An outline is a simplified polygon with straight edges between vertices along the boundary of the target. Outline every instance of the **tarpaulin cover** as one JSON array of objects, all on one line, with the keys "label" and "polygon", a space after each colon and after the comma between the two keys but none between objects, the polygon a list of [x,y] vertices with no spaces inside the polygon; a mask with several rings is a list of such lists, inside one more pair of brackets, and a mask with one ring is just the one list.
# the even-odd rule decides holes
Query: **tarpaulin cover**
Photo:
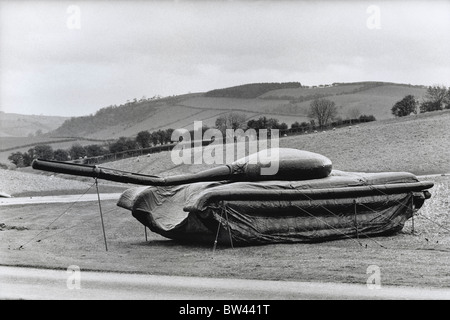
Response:
[{"label": "tarpaulin cover", "polygon": [[432,187],[432,183],[420,182],[412,173],[353,173],[334,170],[325,178],[300,181],[280,181],[234,182],[228,181],[202,182],[185,185],[158,187],[140,187],[125,190],[117,205],[132,211],[133,216],[152,231],[168,238],[184,241],[213,243],[217,239],[219,243],[226,244],[232,240],[234,245],[244,245],[289,242],[306,242],[321,241],[365,235],[370,236],[395,233],[402,229],[406,220],[412,216],[414,205],[417,210],[429,195],[426,189]]}]

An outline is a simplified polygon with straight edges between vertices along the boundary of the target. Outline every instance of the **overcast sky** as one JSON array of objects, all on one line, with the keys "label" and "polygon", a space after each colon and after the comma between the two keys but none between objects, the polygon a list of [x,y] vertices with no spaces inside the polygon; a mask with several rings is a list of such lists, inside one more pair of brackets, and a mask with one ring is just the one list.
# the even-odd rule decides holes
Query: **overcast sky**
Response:
[{"label": "overcast sky", "polygon": [[439,84],[450,86],[450,1],[184,1],[12,1],[0,0],[0,111],[17,113],[73,116],[86,115],[112,104],[121,104],[134,98],[183,94],[255,82],[279,82],[298,81],[305,85],[325,84],[334,82],[383,81],[426,85]]}]

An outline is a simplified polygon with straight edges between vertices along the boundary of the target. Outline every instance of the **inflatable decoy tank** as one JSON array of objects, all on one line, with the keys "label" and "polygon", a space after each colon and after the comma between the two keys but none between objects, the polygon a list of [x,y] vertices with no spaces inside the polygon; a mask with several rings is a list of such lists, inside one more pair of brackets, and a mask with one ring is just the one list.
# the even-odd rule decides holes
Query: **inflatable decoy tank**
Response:
[{"label": "inflatable decoy tank", "polygon": [[281,148],[277,150],[276,166],[277,173],[269,175],[260,174],[267,164],[259,160],[259,152],[229,164],[192,174],[164,177],[144,175],[99,167],[43,160],[35,160],[32,167],[36,169],[142,185],[126,190],[119,199],[118,206],[129,210],[136,219],[152,231],[168,238],[184,242],[197,242],[242,245],[307,242],[315,242],[357,237],[389,235],[401,231],[404,225],[431,195],[428,190],[434,186],[432,182],[422,182],[413,174],[406,172],[360,173],[340,171],[332,168],[331,160],[320,154],[294,149]]}]

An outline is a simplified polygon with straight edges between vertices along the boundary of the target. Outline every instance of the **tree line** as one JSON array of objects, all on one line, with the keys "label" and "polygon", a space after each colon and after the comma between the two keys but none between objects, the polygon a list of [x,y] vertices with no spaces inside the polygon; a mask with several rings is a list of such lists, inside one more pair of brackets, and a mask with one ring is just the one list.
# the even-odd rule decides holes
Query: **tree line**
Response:
[{"label": "tree line", "polygon": [[254,129],[258,132],[259,129],[267,129],[269,134],[271,129],[278,129],[282,134],[289,131],[296,132],[298,128],[302,131],[321,129],[322,130],[330,126],[334,127],[355,122],[366,122],[377,120],[373,115],[367,115],[361,114],[358,108],[351,108],[348,114],[347,121],[338,116],[338,108],[333,101],[323,98],[317,98],[311,102],[308,111],[309,122],[304,122],[300,123],[297,121],[291,124],[290,129],[285,122],[280,123],[278,119],[262,116],[257,119],[246,120],[247,116],[245,114],[232,112],[216,119],[215,128],[219,129],[224,135],[226,129]]},{"label": "tree line", "polygon": [[[151,132],[147,130],[141,131],[134,138],[122,137],[106,145],[94,144],[83,146],[78,143],[74,144],[68,149],[54,149],[48,144],[37,145],[26,152],[14,152],[7,158],[18,167],[23,167],[30,166],[33,160],[38,158],[43,159],[61,161],[66,161],[103,156],[107,154],[113,154],[152,147],[159,145],[164,145],[172,142],[172,134],[175,130],[170,128],[163,130],[159,130]],[[330,125],[337,126],[344,124],[343,120],[337,116],[338,110],[334,102],[323,98],[318,98],[311,102],[308,115],[311,122],[294,122],[291,127],[275,118],[269,118],[262,116],[257,119],[248,119],[244,113],[232,112],[220,116],[216,119],[214,128],[218,129],[226,136],[226,129],[254,129],[257,133],[261,129],[267,129],[270,136],[272,129],[280,130],[282,134],[290,131],[297,132],[297,128],[301,131],[314,130],[318,128],[323,129]],[[361,122],[373,121],[376,120],[374,116],[359,115],[359,110],[354,109],[350,111],[351,119]],[[204,126],[196,130],[201,130],[201,136],[210,127]],[[192,130],[190,132],[192,142],[198,134]]]},{"label": "tree line", "polygon": [[147,131],[140,131],[135,138],[121,137],[115,141],[106,145],[92,144],[84,146],[78,143],[73,144],[69,149],[65,149],[59,148],[54,150],[52,146],[48,144],[38,145],[29,149],[27,152],[14,152],[9,155],[8,160],[18,167],[29,167],[34,159],[41,159],[61,161],[66,161],[103,156],[107,154],[112,154],[130,150],[135,150],[141,148],[146,148],[160,144],[166,144],[171,142],[171,136],[174,129],[169,129],[163,130],[159,130],[151,132]]},{"label": "tree line", "polygon": [[421,102],[412,95],[407,95],[401,100],[395,103],[391,110],[392,114],[397,117],[401,117],[406,116],[413,114],[437,111],[445,109],[450,109],[450,86],[448,89],[444,86],[434,85],[427,88],[424,98]]}]

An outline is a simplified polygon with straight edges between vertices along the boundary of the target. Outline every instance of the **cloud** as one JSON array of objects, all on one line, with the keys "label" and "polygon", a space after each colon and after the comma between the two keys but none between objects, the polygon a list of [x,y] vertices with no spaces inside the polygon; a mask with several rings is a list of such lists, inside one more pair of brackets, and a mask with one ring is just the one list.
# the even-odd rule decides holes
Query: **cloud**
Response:
[{"label": "cloud", "polygon": [[298,1],[242,1],[232,2],[194,1],[170,2],[166,1],[130,2],[123,1],[103,2],[77,2],[80,10],[80,29],[70,30],[67,25],[69,2],[1,2],[1,33],[0,42],[1,78],[0,104],[3,111],[14,112],[77,115],[90,113],[110,104],[119,104],[135,97],[187,93],[252,82],[299,81],[305,84],[367,80],[396,81],[419,84],[448,81],[440,70],[448,70],[450,62],[448,57],[450,22],[446,15],[450,6],[445,2],[379,2],[381,28],[377,30],[367,28],[367,7],[373,3],[362,1],[324,2]]}]

